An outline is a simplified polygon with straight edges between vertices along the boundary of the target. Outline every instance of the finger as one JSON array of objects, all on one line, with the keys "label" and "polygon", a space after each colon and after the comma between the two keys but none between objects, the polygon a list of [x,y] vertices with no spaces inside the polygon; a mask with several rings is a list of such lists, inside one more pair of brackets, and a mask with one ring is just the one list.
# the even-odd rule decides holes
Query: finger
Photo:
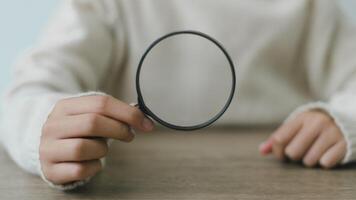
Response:
[{"label": "finger", "polygon": [[129,127],[125,124],[107,117],[95,114],[84,114],[80,115],[70,116],[60,119],[56,120],[52,120],[52,122],[46,123],[45,129],[51,129],[44,132],[50,132],[52,137],[60,139],[74,138],[93,137],[111,138],[123,141],[131,141],[134,136],[130,131]]},{"label": "finger", "polygon": [[42,152],[42,156],[47,160],[54,163],[61,162],[76,162],[81,161],[96,160],[105,157],[108,152],[108,146],[106,141],[102,139],[94,139],[76,138],[71,139],[55,140],[53,143],[49,142],[46,146],[46,152]]},{"label": "finger", "polygon": [[312,146],[307,152],[303,159],[303,163],[307,166],[311,167],[316,165],[320,159],[323,154],[331,147],[338,142],[340,138],[337,133],[337,129],[331,128],[329,128],[322,132],[316,140]]},{"label": "finger", "polygon": [[267,155],[271,153],[272,153],[272,148],[273,144],[271,140],[268,140],[260,144],[259,149],[259,150],[262,156],[263,155]]},{"label": "finger", "polygon": [[285,149],[285,155],[286,155],[292,160],[297,161],[302,159],[304,155],[308,150],[320,133],[323,127],[318,124],[313,125],[307,124],[306,123],[298,133],[287,146]]},{"label": "finger", "polygon": [[334,167],[342,161],[346,154],[346,145],[347,147],[346,141],[342,140],[337,143],[328,150],[326,152],[321,158],[319,162],[321,166],[328,169]]},{"label": "finger", "polygon": [[302,126],[302,122],[299,116],[297,118],[288,122],[284,123],[280,128],[279,127],[275,133],[273,133],[270,139],[272,142],[272,149],[273,153],[278,159],[283,160],[284,158],[284,150],[287,145],[297,133],[301,127]]},{"label": "finger", "polygon": [[55,164],[50,167],[47,171],[46,178],[50,181],[55,184],[64,184],[76,181],[80,181],[93,176],[102,169],[101,161],[97,160],[92,160],[94,161],[76,162],[67,162]]},{"label": "finger", "polygon": [[66,99],[58,103],[58,108],[55,109],[60,111],[57,113],[64,115],[77,115],[89,113],[95,113],[107,116],[116,120],[124,122],[142,131],[151,131],[153,128],[153,122],[149,119],[136,107],[131,106],[125,103],[110,96],[85,96],[76,98]]}]

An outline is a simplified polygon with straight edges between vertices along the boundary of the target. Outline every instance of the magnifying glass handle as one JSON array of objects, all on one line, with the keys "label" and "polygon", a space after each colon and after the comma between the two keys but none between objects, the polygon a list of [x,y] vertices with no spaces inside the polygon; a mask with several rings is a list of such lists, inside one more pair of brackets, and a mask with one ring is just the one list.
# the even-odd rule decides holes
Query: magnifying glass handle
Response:
[{"label": "magnifying glass handle", "polygon": [[136,103],[132,103],[129,105],[139,108],[146,116],[150,116],[150,115],[145,106],[142,102],[143,101],[139,99],[141,98],[138,98],[138,102]]}]

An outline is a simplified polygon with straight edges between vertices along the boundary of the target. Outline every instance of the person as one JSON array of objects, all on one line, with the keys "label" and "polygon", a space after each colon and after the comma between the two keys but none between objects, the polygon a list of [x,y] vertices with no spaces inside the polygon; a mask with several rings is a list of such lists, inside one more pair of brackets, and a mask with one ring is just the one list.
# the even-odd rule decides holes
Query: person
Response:
[{"label": "person", "polygon": [[142,132],[151,132],[154,128],[154,123],[138,109],[128,104],[135,101],[134,77],[139,59],[146,47],[156,38],[172,31],[189,29],[208,33],[224,44],[238,67],[238,95],[219,124],[249,125],[253,126],[281,124],[279,128],[260,147],[261,154],[272,154],[280,160],[289,159],[302,162],[307,167],[321,166],[328,169],[356,160],[356,36],[356,26],[344,14],[335,0],[260,1],[170,0],[108,0],[104,1],[84,0],[65,0],[36,46],[25,54],[15,67],[13,81],[3,99],[3,113],[1,140],[12,159],[26,171],[39,175],[52,186],[62,189],[71,189],[83,184],[103,168],[103,161],[109,149],[106,139],[115,139],[127,143],[135,139],[131,127]]}]

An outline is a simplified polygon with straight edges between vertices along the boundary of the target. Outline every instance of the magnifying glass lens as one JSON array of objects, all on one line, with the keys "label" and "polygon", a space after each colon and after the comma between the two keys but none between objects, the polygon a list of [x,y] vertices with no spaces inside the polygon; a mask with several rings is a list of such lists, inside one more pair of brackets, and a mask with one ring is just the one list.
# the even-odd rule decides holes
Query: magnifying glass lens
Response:
[{"label": "magnifying glass lens", "polygon": [[147,53],[142,61],[138,79],[138,83],[140,91],[141,100],[148,114],[168,124],[180,127],[192,128],[206,123],[217,117],[228,104],[235,87],[235,80],[233,68],[230,61],[219,46],[208,39],[195,34],[178,34],[166,38],[157,43]]}]

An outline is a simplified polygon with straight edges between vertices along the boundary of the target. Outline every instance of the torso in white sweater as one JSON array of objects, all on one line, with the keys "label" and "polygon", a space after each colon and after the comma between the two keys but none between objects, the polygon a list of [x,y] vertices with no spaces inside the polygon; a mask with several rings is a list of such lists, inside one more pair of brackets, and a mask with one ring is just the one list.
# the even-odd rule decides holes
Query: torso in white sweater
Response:
[{"label": "torso in white sweater", "polygon": [[2,142],[14,160],[27,170],[39,174],[38,147],[41,128],[51,108],[57,100],[88,91],[102,91],[127,102],[136,102],[136,94],[134,79],[140,57],[149,44],[158,37],[171,31],[190,29],[201,31],[211,35],[224,44],[236,64],[238,83],[237,96],[226,114],[218,123],[225,124],[248,125],[279,124],[295,109],[299,112],[308,109],[320,108],[329,113],[341,128],[348,142],[348,152],[344,161],[348,162],[356,159],[356,55],[356,29],[342,14],[335,1],[327,0],[262,1],[258,0],[244,1],[228,0],[224,1],[208,0],[141,0],[73,1],[67,0],[50,24],[38,45],[22,58],[16,68],[13,83],[4,100],[4,114],[1,135]]}]

